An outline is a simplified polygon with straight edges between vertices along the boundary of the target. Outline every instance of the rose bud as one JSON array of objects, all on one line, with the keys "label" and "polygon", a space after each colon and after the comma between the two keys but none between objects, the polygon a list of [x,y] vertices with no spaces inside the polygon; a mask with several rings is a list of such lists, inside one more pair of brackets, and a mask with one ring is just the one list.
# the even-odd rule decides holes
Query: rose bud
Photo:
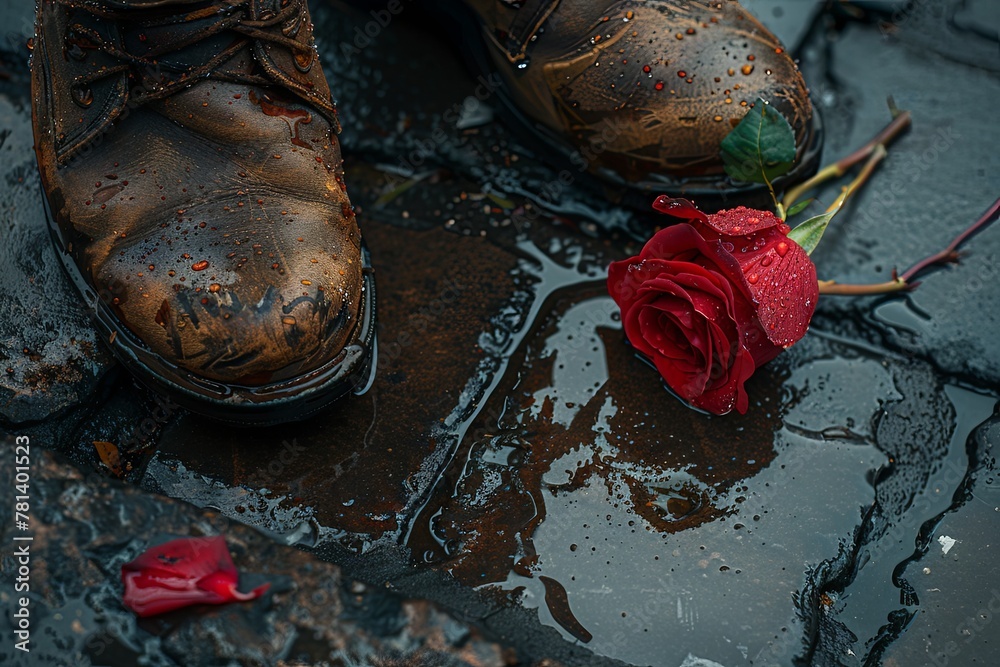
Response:
[{"label": "rose bud", "polygon": [[621,310],[624,331],[630,343],[654,364],[670,388],[691,405],[719,415],[735,409],[744,414],[749,404],[744,385],[756,369],[802,338],[806,331],[818,300],[818,284],[815,267],[806,252],[786,235],[790,228],[772,213],[739,207],[707,216],[688,201],[661,196],[652,204],[656,210],[686,220],[655,233],[637,256],[610,264],[607,288]]}]

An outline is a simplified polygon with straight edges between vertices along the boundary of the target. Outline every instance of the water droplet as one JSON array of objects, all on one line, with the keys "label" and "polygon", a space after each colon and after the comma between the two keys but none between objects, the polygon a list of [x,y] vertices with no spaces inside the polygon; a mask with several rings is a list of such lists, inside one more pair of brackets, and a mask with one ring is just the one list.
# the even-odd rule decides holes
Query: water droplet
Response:
[{"label": "water droplet", "polygon": [[752,285],[757,283],[760,277],[756,274],[750,274],[747,278],[748,283]]},{"label": "water droplet", "polygon": [[686,71],[682,70],[681,70],[677,72],[678,77],[681,78],[685,78],[688,76],[687,75]]},{"label": "water droplet", "polygon": [[741,67],[741,72],[745,75],[750,75],[754,70],[754,66],[752,65],[746,64]]},{"label": "water droplet", "polygon": [[202,260],[192,265],[192,270],[197,271],[202,271],[206,270],[209,266],[209,262],[206,260]]},{"label": "water droplet", "polygon": [[769,255],[764,257],[761,261],[761,266],[766,267],[770,266],[773,262],[773,258]]},{"label": "water droplet", "polygon": [[662,90],[664,87],[664,82],[662,80],[655,82],[654,88],[658,91]]},{"label": "water droplet", "polygon": [[651,71],[651,67],[648,65],[644,65],[642,69],[643,69],[643,72],[648,73],[652,72]]},{"label": "water droplet", "polygon": [[779,242],[776,247],[776,251],[780,257],[784,257],[787,253],[789,248],[788,244],[784,242]]}]

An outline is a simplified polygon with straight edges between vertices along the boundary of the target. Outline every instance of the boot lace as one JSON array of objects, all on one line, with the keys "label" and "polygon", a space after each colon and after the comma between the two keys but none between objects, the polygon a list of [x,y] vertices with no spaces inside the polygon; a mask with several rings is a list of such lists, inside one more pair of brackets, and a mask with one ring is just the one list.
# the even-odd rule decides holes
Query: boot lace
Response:
[{"label": "boot lace", "polygon": [[[306,0],[282,0],[279,11],[265,11],[256,19],[251,18],[251,0],[224,0],[196,6],[190,11],[169,13],[148,9],[120,10],[78,0],[56,0],[62,5],[87,12],[101,19],[125,22],[140,30],[166,27],[198,20],[214,18],[212,22],[182,39],[157,46],[138,56],[107,39],[96,30],[78,23],[70,27],[67,37],[68,55],[79,58],[85,57],[86,50],[96,50],[114,58],[118,63],[74,78],[71,95],[78,105],[86,107],[93,101],[91,86],[101,80],[122,73],[144,72],[152,83],[136,93],[138,104],[167,97],[196,80],[206,78],[251,85],[284,84],[278,78],[267,75],[267,68],[253,68],[264,73],[236,73],[220,71],[222,66],[255,41],[281,46],[292,51],[296,68],[304,73],[310,69],[316,56],[312,43],[301,43],[286,35],[297,33],[299,17],[303,17]],[[223,32],[234,33],[238,38],[202,64],[182,67],[170,61],[170,56]]]}]

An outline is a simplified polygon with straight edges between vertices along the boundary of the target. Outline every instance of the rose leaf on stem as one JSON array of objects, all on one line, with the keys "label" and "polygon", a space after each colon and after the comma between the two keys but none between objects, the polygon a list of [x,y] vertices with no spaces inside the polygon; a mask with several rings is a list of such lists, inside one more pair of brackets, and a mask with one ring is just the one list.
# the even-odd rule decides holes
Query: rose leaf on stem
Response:
[{"label": "rose leaf on stem", "polygon": [[738,181],[767,184],[791,170],[796,155],[795,138],[793,131],[787,120],[766,101],[759,98],[739,124],[728,134],[721,144],[721,154],[726,172],[732,178]]},{"label": "rose leaf on stem", "polygon": [[786,211],[786,218],[789,218],[801,212],[809,206],[816,198],[810,198],[795,204],[790,208]]},{"label": "rose leaf on stem", "polygon": [[789,232],[788,237],[800,245],[809,255],[817,247],[831,220],[843,207],[847,200],[867,182],[874,170],[887,154],[885,147],[879,143],[875,148],[859,174],[850,184],[843,188],[841,193],[831,206],[824,213],[809,219],[801,223]]}]

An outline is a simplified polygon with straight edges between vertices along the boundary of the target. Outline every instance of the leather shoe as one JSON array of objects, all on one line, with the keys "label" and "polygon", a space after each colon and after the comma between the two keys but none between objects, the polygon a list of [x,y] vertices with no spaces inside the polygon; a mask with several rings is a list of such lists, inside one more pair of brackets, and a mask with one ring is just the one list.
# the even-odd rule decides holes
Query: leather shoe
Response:
[{"label": "leather shoe", "polygon": [[732,182],[724,173],[719,144],[760,97],[786,117],[796,135],[797,157],[794,170],[774,183],[778,188],[811,175],[816,170],[822,141],[818,115],[813,110],[803,78],[779,40],[734,0],[435,0],[424,5],[453,22],[467,52],[482,70],[500,72],[504,82],[500,97],[509,116],[549,149],[547,157],[575,172],[587,173],[610,185],[609,192],[648,210],[651,195],[666,193],[696,197],[703,207],[729,199],[767,194],[763,186]]},{"label": "leather shoe", "polygon": [[336,110],[313,44],[311,20],[305,0],[38,0],[32,59],[33,123],[37,157],[58,253],[116,357],[145,383],[194,411],[237,424],[262,424],[301,419],[369,380],[375,344],[373,276],[344,182]]}]

